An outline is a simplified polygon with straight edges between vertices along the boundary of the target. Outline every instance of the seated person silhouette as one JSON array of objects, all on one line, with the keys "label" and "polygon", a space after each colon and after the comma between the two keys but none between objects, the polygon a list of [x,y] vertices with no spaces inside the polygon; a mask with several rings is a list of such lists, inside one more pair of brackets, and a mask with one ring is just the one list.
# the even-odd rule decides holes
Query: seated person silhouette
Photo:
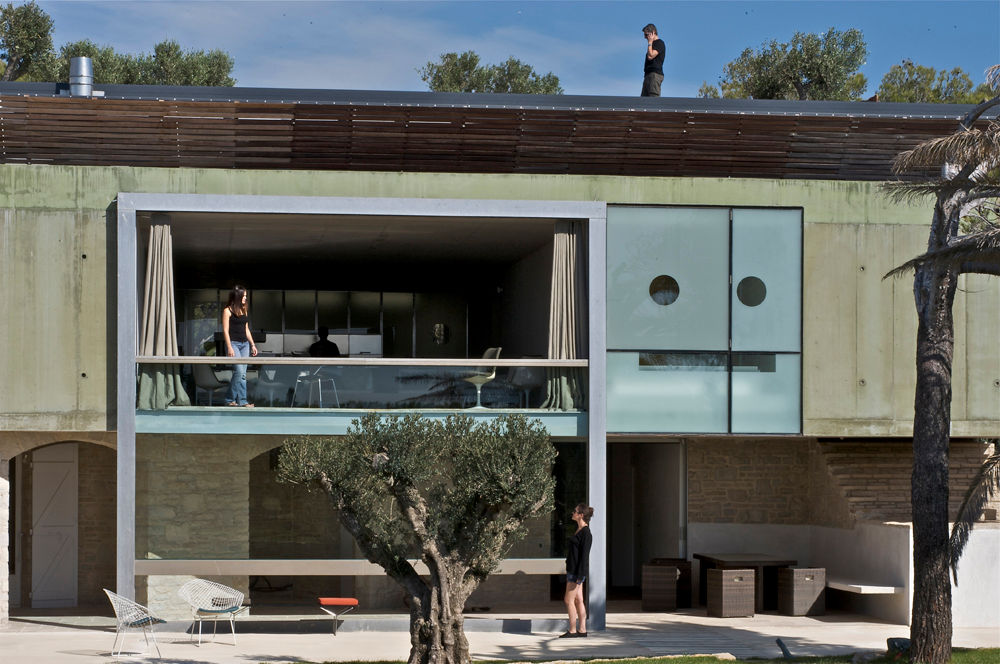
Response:
[{"label": "seated person silhouette", "polygon": [[328,340],[329,331],[326,326],[319,326],[317,335],[320,339],[309,347],[309,354],[313,357],[342,357],[338,345],[334,342]]}]

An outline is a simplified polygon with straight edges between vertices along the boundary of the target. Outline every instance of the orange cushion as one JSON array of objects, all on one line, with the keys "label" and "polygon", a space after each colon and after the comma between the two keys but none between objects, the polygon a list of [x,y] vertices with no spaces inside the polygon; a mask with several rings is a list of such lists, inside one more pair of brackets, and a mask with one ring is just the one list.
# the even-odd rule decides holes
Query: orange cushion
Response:
[{"label": "orange cushion", "polygon": [[357,606],[359,601],[355,598],[327,597],[320,597],[318,599],[320,606]]}]

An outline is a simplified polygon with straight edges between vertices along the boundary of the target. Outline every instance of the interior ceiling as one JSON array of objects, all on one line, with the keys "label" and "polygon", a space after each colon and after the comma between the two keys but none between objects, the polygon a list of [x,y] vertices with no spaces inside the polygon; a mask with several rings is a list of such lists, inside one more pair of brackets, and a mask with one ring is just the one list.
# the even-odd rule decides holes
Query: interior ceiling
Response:
[{"label": "interior ceiling", "polygon": [[[504,264],[515,262],[552,240],[554,219],[467,218],[324,215],[234,214],[176,212],[169,214],[175,259],[178,263],[207,264],[299,264],[316,261],[387,263],[398,261],[433,264],[447,262]],[[139,218],[139,233],[148,233],[149,213]]]}]

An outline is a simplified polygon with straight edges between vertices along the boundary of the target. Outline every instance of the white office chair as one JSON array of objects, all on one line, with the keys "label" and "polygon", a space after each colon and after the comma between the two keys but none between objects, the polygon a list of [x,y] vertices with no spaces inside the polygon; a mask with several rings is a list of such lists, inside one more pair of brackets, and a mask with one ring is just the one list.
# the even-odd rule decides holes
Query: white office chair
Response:
[{"label": "white office chair", "polygon": [[[496,366],[482,366],[476,368],[468,375],[462,379],[475,385],[477,400],[476,405],[471,409],[486,409],[481,402],[481,391],[483,385],[493,380],[496,376]],[[484,353],[482,359],[498,359],[501,351],[501,347],[490,347]]]}]

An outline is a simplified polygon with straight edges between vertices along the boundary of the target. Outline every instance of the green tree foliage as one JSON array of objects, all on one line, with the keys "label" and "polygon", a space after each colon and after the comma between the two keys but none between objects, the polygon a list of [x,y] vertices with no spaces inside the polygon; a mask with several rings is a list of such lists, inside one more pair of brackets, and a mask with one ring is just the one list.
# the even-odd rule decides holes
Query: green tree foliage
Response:
[{"label": "green tree foliage", "polygon": [[51,33],[53,25],[52,18],[33,1],[16,7],[11,2],[0,7],[0,57],[4,62],[4,69],[0,80],[7,81],[18,80],[37,60],[51,55],[52,47]]},{"label": "green tree foliage", "polygon": [[718,89],[704,80],[698,92],[698,98],[719,98],[720,96]]},{"label": "green tree foliage", "polygon": [[895,65],[883,76],[878,92],[880,101],[918,103],[979,103],[993,96],[990,86],[984,82],[975,88],[971,78],[962,69],[957,67],[949,71],[938,71],[933,68],[919,65],[905,59],[901,64]]},{"label": "green tree foliage", "polygon": [[[852,28],[842,32],[831,27],[824,35],[796,32],[789,42],[781,43],[775,40],[763,44],[756,50],[747,47],[737,59],[726,64],[720,84],[723,97],[734,98],[819,100],[856,100],[861,98],[867,86],[867,79],[858,71],[865,61],[868,51],[861,31]],[[704,83],[698,96],[707,97],[717,96],[718,90]]]},{"label": "green tree foliage", "polygon": [[512,56],[499,65],[481,65],[479,55],[472,51],[467,51],[461,54],[453,53],[442,54],[438,62],[428,62],[417,70],[423,80],[431,91],[440,92],[475,92],[541,94],[562,94],[563,90],[556,75],[550,72],[540,76],[530,65],[523,63]]},{"label": "green tree foliage", "polygon": [[[409,595],[411,643],[409,663],[467,664],[470,660],[462,615],[466,599],[508,553],[513,543],[525,535],[524,521],[552,510],[554,483],[551,467],[557,454],[540,422],[520,415],[503,416],[478,424],[467,416],[451,416],[445,421],[424,419],[418,415],[385,418],[373,413],[353,422],[346,436],[335,438],[306,437],[287,440],[279,457],[279,477],[284,481],[312,486],[328,493],[340,515],[340,519],[369,561],[381,566]],[[421,578],[411,561],[416,559],[424,563],[430,572]]]},{"label": "green tree foliage", "polygon": [[99,46],[88,39],[63,45],[58,55],[45,58],[30,69],[27,78],[42,81],[64,81],[68,79],[71,57],[85,56],[92,58],[95,84],[187,85],[194,86],[233,86],[237,82],[230,76],[234,63],[233,58],[222,50],[202,51],[184,51],[176,41],[167,40],[155,45],[152,54],[134,55],[116,52],[111,46]]}]

